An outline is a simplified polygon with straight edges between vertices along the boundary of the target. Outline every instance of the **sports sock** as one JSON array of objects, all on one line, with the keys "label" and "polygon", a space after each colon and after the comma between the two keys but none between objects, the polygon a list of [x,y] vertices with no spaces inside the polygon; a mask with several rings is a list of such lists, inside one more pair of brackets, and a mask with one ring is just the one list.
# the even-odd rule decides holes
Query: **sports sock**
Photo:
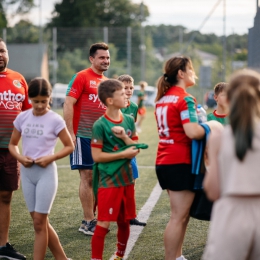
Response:
[{"label": "sports sock", "polygon": [[183,256],[182,255],[178,257],[177,256],[176,260],[183,260]]},{"label": "sports sock", "polygon": [[129,221],[125,222],[117,222],[118,227],[117,240],[118,238],[117,247],[116,255],[123,258],[127,244],[128,239],[130,234],[130,226]]},{"label": "sports sock", "polygon": [[96,228],[94,234],[92,238],[91,244],[92,248],[92,259],[98,259],[102,260],[103,251],[104,249],[104,245],[105,237],[108,232],[108,229],[106,228],[104,228],[98,225],[96,225]]}]

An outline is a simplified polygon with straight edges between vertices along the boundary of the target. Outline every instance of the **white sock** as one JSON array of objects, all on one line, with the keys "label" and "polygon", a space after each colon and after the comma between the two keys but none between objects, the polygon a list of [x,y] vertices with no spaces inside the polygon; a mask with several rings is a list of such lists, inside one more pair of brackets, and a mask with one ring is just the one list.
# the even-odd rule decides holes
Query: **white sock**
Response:
[{"label": "white sock", "polygon": [[181,256],[176,258],[176,260],[183,260],[183,256],[181,254]]}]

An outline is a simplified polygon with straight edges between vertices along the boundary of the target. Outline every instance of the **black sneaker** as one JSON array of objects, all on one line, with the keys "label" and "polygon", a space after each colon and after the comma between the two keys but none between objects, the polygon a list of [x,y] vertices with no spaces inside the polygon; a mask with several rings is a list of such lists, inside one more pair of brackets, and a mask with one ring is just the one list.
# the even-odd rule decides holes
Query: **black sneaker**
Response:
[{"label": "black sneaker", "polygon": [[88,223],[86,222],[85,230],[84,234],[89,235],[91,235],[91,237],[94,233],[96,227],[97,221],[98,220],[94,219]]},{"label": "black sneaker", "polygon": [[138,219],[134,218],[136,219],[131,219],[130,221],[130,225],[145,226],[146,226],[146,223],[144,222],[140,222]]},{"label": "black sneaker", "polygon": [[6,243],[6,246],[2,247],[0,247],[0,259],[3,258],[5,258],[11,260],[25,260],[26,258],[27,257],[23,255],[17,251],[15,249],[10,243]]}]

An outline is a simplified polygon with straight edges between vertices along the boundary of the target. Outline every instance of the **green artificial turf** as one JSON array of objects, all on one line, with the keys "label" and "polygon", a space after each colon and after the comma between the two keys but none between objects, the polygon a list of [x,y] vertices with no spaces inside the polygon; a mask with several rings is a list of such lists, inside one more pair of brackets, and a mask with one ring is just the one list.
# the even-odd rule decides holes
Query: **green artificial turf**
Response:
[{"label": "green artificial turf", "polygon": [[[58,234],[67,256],[75,260],[91,259],[91,237],[79,232],[78,229],[82,219],[82,211],[78,195],[79,177],[78,171],[71,171],[69,167],[69,158],[67,157],[56,162],[59,166],[63,166],[58,168],[59,178],[59,186],[56,198],[49,217],[51,223]],[[160,260],[164,258],[163,234],[170,215],[169,199],[166,192],[164,191],[153,210],[145,228],[136,243],[128,258],[134,260]],[[136,196],[137,211],[139,211],[146,201],[157,182],[154,167],[158,140],[157,131],[153,108],[148,108],[146,117],[142,126],[142,131],[139,135],[139,142],[146,143],[149,145],[149,149],[141,151],[137,158],[138,165],[143,166],[149,166],[139,169],[139,179],[137,179],[135,188]],[[34,232],[32,222],[24,201],[21,189],[14,193],[12,204],[12,213],[10,231],[10,242],[15,245],[16,249],[27,256],[27,259],[31,260],[32,256],[34,239]],[[184,254],[188,260],[199,260],[202,254],[205,243],[207,234],[208,222],[191,219],[188,228],[184,244]],[[116,248],[116,239],[117,228],[115,223],[111,223],[111,230],[106,237],[104,255],[103,260],[109,260]],[[45,259],[54,259],[48,249]],[[60,141],[57,143],[57,150],[61,147]]]}]

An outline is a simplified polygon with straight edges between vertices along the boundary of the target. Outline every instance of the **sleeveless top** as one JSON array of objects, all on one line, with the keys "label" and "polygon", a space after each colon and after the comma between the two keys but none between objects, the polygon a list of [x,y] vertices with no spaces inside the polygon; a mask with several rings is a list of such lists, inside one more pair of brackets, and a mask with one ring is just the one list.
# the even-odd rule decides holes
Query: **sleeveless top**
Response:
[{"label": "sleeveless top", "polygon": [[260,123],[258,123],[255,130],[252,147],[253,149],[248,150],[243,160],[244,161],[239,161],[235,154],[235,142],[231,127],[230,125],[226,126],[222,134],[220,149],[218,159],[219,170],[220,176],[221,196],[238,195],[260,195]]}]

